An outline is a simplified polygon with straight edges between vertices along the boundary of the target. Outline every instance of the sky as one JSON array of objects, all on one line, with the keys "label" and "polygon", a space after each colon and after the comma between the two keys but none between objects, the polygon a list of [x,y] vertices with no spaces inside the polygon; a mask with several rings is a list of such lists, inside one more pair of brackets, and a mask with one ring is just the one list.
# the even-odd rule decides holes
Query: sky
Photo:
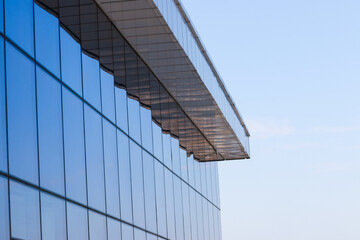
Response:
[{"label": "sky", "polygon": [[219,162],[223,240],[320,240],[360,240],[360,103],[360,0],[181,0],[233,98],[250,131],[251,160]]}]

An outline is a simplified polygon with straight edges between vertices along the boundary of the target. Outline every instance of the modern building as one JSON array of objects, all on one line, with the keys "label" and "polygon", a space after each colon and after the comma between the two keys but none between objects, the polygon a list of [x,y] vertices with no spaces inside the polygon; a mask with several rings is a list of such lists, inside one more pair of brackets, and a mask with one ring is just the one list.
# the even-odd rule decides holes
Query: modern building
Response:
[{"label": "modern building", "polygon": [[221,240],[220,206],[217,161],[249,158],[249,134],[243,121],[179,0],[31,0],[0,0],[0,239],[45,240],[142,240],[165,239],[188,240]]}]

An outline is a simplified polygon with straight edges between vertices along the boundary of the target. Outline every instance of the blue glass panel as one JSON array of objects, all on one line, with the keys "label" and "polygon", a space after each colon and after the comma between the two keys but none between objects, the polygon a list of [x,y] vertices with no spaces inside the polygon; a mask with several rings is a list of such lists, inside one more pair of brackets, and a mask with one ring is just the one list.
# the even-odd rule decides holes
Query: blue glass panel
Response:
[{"label": "blue glass panel", "polygon": [[11,174],[38,185],[38,163],[37,140],[36,117],[35,77],[35,68],[34,63],[27,58],[11,45],[7,43],[6,48],[7,93],[8,115],[8,133],[9,155],[9,168]]},{"label": "blue glass panel", "polygon": [[173,178],[174,182],[174,194],[175,212],[176,232],[177,239],[179,239],[183,240],[184,238],[183,216],[182,196],[182,190],[181,181],[179,177],[174,176]]},{"label": "blue glass panel", "polygon": [[9,214],[8,195],[8,180],[5,178],[0,176],[0,214],[1,212],[0,219],[0,239],[10,239],[9,226]]},{"label": "blue glass panel", "polygon": [[154,161],[155,167],[155,180],[156,188],[155,186],[156,192],[156,208],[157,214],[158,230],[158,234],[165,237],[167,236],[167,231],[166,212],[165,191],[164,169],[163,165],[158,162],[159,161]]},{"label": "blue glass panel", "polygon": [[141,138],[140,119],[140,109],[139,102],[133,99],[129,98],[128,99],[128,108],[129,128],[129,134],[136,142],[141,143]]},{"label": "blue glass panel", "polygon": [[194,190],[190,188],[189,190],[190,202],[190,209],[191,227],[191,233],[192,239],[198,239],[198,235],[197,216],[197,207],[196,203],[195,192]]},{"label": "blue glass panel", "polygon": [[45,72],[39,67],[37,67],[36,76],[37,74],[37,96],[38,118],[39,150],[40,174],[40,185],[59,194],[64,195],[64,171],[63,148],[62,114],[61,103],[61,84],[58,82]]},{"label": "blue glass panel", "polygon": [[194,167],[194,160],[193,155],[192,155],[187,158],[188,166],[188,172],[189,184],[193,187],[195,187],[195,181],[194,170],[195,172]]},{"label": "blue glass panel", "polygon": [[87,175],[88,197],[88,205],[100,211],[105,212],[105,192],[104,171],[103,152],[102,129],[102,117],[91,108],[89,106],[85,105],[84,111],[85,115],[85,129],[86,157]]},{"label": "blue glass panel", "polygon": [[201,192],[206,198],[207,196],[207,186],[206,169],[206,163],[200,163],[201,179]]},{"label": "blue glass panel", "polygon": [[103,122],[103,128],[104,150],[105,173],[106,193],[106,200],[107,212],[108,214],[118,218],[120,217],[119,186],[118,169],[116,137],[116,128],[111,123],[104,119]]},{"label": "blue glass panel", "polygon": [[202,201],[202,197],[197,192],[195,195],[196,201],[197,217],[198,235],[199,239],[204,239],[204,227],[203,214]]},{"label": "blue glass panel", "polygon": [[194,167],[195,183],[195,187],[198,192],[201,192],[201,177],[200,166],[200,162],[199,162],[195,160],[194,163]]},{"label": "blue glass panel", "polygon": [[209,232],[209,223],[208,206],[208,201],[204,198],[202,198],[203,213],[204,233],[204,238],[206,239],[210,239]]},{"label": "blue glass panel", "polygon": [[184,231],[184,239],[186,240],[190,240],[191,238],[191,228],[190,209],[189,192],[189,188],[187,184],[183,182],[182,183],[182,189],[183,205]]},{"label": "blue glass panel", "polygon": [[154,156],[162,162],[163,162],[163,157],[162,140],[162,131],[160,126],[159,126],[154,122],[152,123],[153,137],[153,150]]},{"label": "blue glass panel", "polygon": [[121,214],[121,218],[126,221],[132,223],[132,200],[131,177],[130,165],[129,150],[129,138],[125,135],[119,130],[117,131],[118,153],[119,172],[120,188],[120,194]]},{"label": "blue glass panel", "polygon": [[75,200],[83,204],[87,204],[86,193],[86,181],[85,158],[84,132],[83,111],[83,102],[68,90],[63,87],[62,91],[63,97],[63,115],[64,137],[65,173],[66,181],[66,194],[68,198]]},{"label": "blue glass panel", "polygon": [[143,231],[139,229],[135,228],[134,231],[134,240],[146,240],[146,233]]},{"label": "blue glass panel", "polygon": [[4,171],[7,172],[7,143],[6,124],[6,105],[5,84],[5,77],[4,56],[4,40],[1,36],[0,39],[0,171]]},{"label": "blue glass panel", "polygon": [[110,218],[107,218],[107,240],[121,240],[121,226],[120,222]]},{"label": "blue glass panel", "polygon": [[82,89],[81,66],[81,48],[79,44],[62,28],[60,28],[60,33],[61,55],[61,61],[62,81],[78,94],[82,97]]},{"label": "blue glass panel", "polygon": [[172,168],[175,173],[179,176],[181,175],[180,170],[181,170],[180,163],[179,143],[179,140],[172,137],[171,136],[171,140],[172,160]]},{"label": "blue glass panel", "polygon": [[91,211],[89,211],[89,230],[90,240],[106,240],[107,231],[106,226],[106,218],[105,216],[95,212]]},{"label": "blue glass panel", "polygon": [[6,26],[5,27],[6,31],[5,34],[13,41],[25,51],[32,56],[34,56],[34,36],[33,13],[33,0],[5,0],[5,22]]},{"label": "blue glass panel", "polygon": [[134,224],[143,228],[145,228],[145,222],[144,201],[143,168],[141,148],[137,144],[130,140],[130,152],[131,166],[132,186],[132,190],[133,198],[132,196],[133,204],[133,210]]},{"label": "blue glass panel", "polygon": [[41,239],[40,224],[40,217],[39,196],[39,192],[36,190],[19,183],[11,181],[10,184],[10,198],[11,226],[11,237],[18,239]]},{"label": "blue glass panel", "polygon": [[124,223],[122,225],[122,239],[125,240],[133,240],[133,238],[134,240],[133,227]]},{"label": "blue glass panel", "polygon": [[35,35],[36,57],[37,61],[43,65],[52,73],[59,78],[60,74],[59,37],[59,23],[57,18],[42,8],[35,4],[34,8],[35,14]]},{"label": "blue glass panel", "polygon": [[167,217],[168,237],[168,238],[172,239],[176,239],[175,228],[175,212],[174,199],[173,180],[173,175],[170,171],[165,168],[165,184],[166,200],[166,204],[167,212],[166,210]]},{"label": "blue glass panel", "polygon": [[82,54],[82,59],[83,81],[83,95],[85,100],[87,101],[98,110],[101,111],[100,85],[100,73],[99,62],[83,53]]},{"label": "blue glass panel", "polygon": [[65,206],[65,202],[63,199],[57,198],[45,193],[41,193],[41,208],[42,236],[42,240],[66,240],[66,223]]},{"label": "blue glass panel", "polygon": [[143,151],[143,163],[144,169],[143,167],[144,177],[144,183],[145,205],[146,227],[147,230],[155,233],[157,231],[156,216],[156,210],[155,189],[155,183],[154,164],[154,160],[152,156],[147,153],[148,152]]},{"label": "blue glass panel", "polygon": [[67,218],[68,236],[68,240],[88,240],[88,217],[87,210],[84,208],[74,204],[68,202],[67,205]]},{"label": "blue glass panel", "polygon": [[114,123],[115,123],[115,92],[114,77],[110,74],[101,69],[100,71],[101,77],[101,87],[102,107],[102,112],[104,116],[105,116]]},{"label": "blue glass panel", "polygon": [[188,182],[188,173],[187,158],[187,154],[185,150],[181,148],[180,149],[180,157],[181,173],[181,177],[184,181]]},{"label": "blue glass panel", "polygon": [[128,133],[128,120],[127,101],[127,95],[125,90],[117,87],[115,87],[116,108],[116,122],[117,126],[125,132]]},{"label": "blue glass panel", "polygon": [[158,239],[157,236],[149,233],[147,233],[146,236],[146,240],[157,240]]},{"label": "blue glass panel", "polygon": [[0,0],[0,32],[3,33],[4,31],[4,13],[3,4],[3,0]]},{"label": "blue glass panel", "polygon": [[141,123],[141,132],[142,146],[151,153],[153,153],[153,147],[152,126],[152,122],[151,111],[145,108],[141,107],[140,106],[140,111],[141,117],[140,115]]},{"label": "blue glass panel", "polygon": [[163,133],[162,135],[163,151],[164,164],[169,168],[172,169],[171,149],[171,142],[170,138],[171,138],[169,134],[165,134]]}]

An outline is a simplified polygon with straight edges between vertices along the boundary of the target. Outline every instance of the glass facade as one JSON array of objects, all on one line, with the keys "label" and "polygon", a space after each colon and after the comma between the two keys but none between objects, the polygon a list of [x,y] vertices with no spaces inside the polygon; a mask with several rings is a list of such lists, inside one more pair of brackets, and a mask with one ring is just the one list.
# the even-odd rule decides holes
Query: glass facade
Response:
[{"label": "glass facade", "polygon": [[[216,162],[199,163],[181,147],[178,138],[165,131],[152,118],[152,108],[143,105],[126,90],[115,86],[114,77],[96,58],[81,49],[81,44],[65,29],[61,27],[57,18],[31,0],[0,0],[0,25],[6,25],[0,28],[0,239],[31,239],[108,240],[116,239],[131,240],[148,240],[159,239],[196,240],[221,239],[220,208],[217,168]],[[132,77],[142,75],[135,72]]]}]

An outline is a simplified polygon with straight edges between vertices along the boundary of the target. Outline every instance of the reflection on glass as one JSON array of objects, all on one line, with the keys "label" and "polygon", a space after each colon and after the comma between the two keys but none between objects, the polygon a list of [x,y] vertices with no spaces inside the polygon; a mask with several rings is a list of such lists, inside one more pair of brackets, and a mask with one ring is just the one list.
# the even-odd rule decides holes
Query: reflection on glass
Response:
[{"label": "reflection on glass", "polygon": [[141,139],[140,120],[140,109],[139,102],[133,99],[129,98],[128,99],[128,108],[129,128],[129,134],[133,139],[139,143],[141,143]]},{"label": "reflection on glass", "polygon": [[172,169],[171,151],[171,142],[170,138],[171,138],[169,134],[165,134],[163,133],[162,135],[163,151],[164,164],[169,168]]},{"label": "reflection on glass", "polygon": [[36,76],[37,74],[37,96],[38,118],[39,150],[40,178],[40,185],[59,194],[64,195],[64,173],[63,150],[63,142],[61,98],[61,87],[59,83],[40,68],[37,66]]},{"label": "reflection on glass", "polygon": [[[7,172],[7,145],[6,126],[6,114],[5,83],[5,77],[4,56],[4,40],[0,35],[0,171],[4,171]],[[0,8],[1,12],[2,8]],[[0,3],[1,5],[1,0]]]},{"label": "reflection on glass", "polygon": [[122,223],[121,227],[122,229],[122,239],[125,240],[133,240],[134,238],[134,236],[133,231],[134,231],[132,226],[128,225],[129,224]]},{"label": "reflection on glass", "polygon": [[3,33],[4,31],[4,19],[3,19],[4,17],[3,0],[0,0],[0,32]]},{"label": "reflection on glass", "polygon": [[7,43],[6,46],[7,95],[8,115],[8,133],[9,155],[9,168],[11,174],[38,185],[38,163],[37,140],[36,117],[35,77],[35,70],[34,63],[32,62],[11,45]]},{"label": "reflection on glass", "polygon": [[129,151],[129,141],[128,137],[123,134],[120,130],[117,130],[118,154],[119,171],[120,191],[121,216],[122,219],[128,222],[132,223],[132,199],[131,178],[130,164]]},{"label": "reflection on glass", "polygon": [[196,206],[195,192],[194,190],[190,188],[189,190],[190,202],[190,209],[191,227],[191,233],[192,239],[198,239],[198,229],[197,222],[198,224],[197,217],[197,208],[196,210],[197,204]]},{"label": "reflection on glass", "polygon": [[67,218],[68,236],[68,240],[88,240],[88,216],[87,211],[86,209],[72,203],[67,202]]},{"label": "reflection on glass", "polygon": [[35,14],[35,37],[36,53],[36,57],[37,61],[43,65],[55,75],[55,76],[60,77],[59,37],[59,23],[57,18],[42,8],[35,4],[34,8]]},{"label": "reflection on glass", "polygon": [[8,195],[8,180],[0,175],[0,211],[1,215],[0,220],[0,239],[10,239],[9,226],[9,214]]},{"label": "reflection on glass", "polygon": [[167,231],[166,212],[165,191],[164,169],[163,165],[158,162],[159,161],[154,161],[155,167],[155,180],[156,188],[155,186],[156,194],[156,208],[157,214],[158,230],[158,234],[165,237],[167,236]]},{"label": "reflection on glass", "polygon": [[61,61],[62,81],[78,94],[82,97],[82,90],[81,67],[81,49],[79,44],[62,28],[60,28],[60,33],[61,55]]},{"label": "reflection on glass", "polygon": [[106,228],[106,217],[98,213],[91,211],[89,211],[89,230],[90,240],[102,240],[102,239],[106,240],[107,231]]},{"label": "reflection on glass", "polygon": [[152,124],[151,111],[143,107],[140,107],[140,111],[141,127],[141,132],[142,146],[151,153],[153,152],[153,145],[152,128]]},{"label": "reflection on glass", "polygon": [[127,95],[125,90],[117,87],[115,88],[116,106],[116,123],[119,128],[125,132],[128,133],[128,119],[127,100]]},{"label": "reflection on glass", "polygon": [[188,172],[187,159],[187,155],[186,150],[180,148],[180,157],[181,173],[181,177],[184,181],[188,182]]},{"label": "reflection on glass", "polygon": [[202,198],[197,192],[195,195],[196,205],[197,213],[197,217],[198,235],[199,239],[204,239],[204,226],[203,215],[202,202]]},{"label": "reflection on glass", "polygon": [[187,240],[191,239],[191,226],[190,211],[189,192],[189,188],[187,184],[183,182],[181,183],[182,187],[183,213],[184,231],[184,239]]},{"label": "reflection on glass", "polygon": [[5,23],[6,35],[26,52],[30,55],[34,57],[34,36],[33,13],[33,0],[5,0]]},{"label": "reflection on glass", "polygon": [[83,118],[83,102],[67,89],[63,88],[62,90],[63,98],[63,114],[64,136],[65,163],[66,185],[66,196],[83,204],[86,204],[86,182],[85,159],[84,131]]},{"label": "reflection on glass", "polygon": [[146,240],[146,236],[145,232],[139,229],[135,228],[134,231],[134,240]]},{"label": "reflection on glass", "polygon": [[154,122],[152,123],[153,135],[153,150],[154,156],[162,162],[163,162],[163,158],[162,139],[162,131],[160,126],[159,126]]},{"label": "reflection on glass", "polygon": [[180,161],[179,144],[179,140],[172,137],[171,136],[171,140],[172,162],[173,171],[179,176],[181,175],[180,170],[181,172]]},{"label": "reflection on glass", "polygon": [[57,198],[45,193],[41,193],[41,208],[42,236],[42,240],[66,240],[66,226],[65,205],[65,201],[61,199]]},{"label": "reflection on glass", "polygon": [[37,239],[41,239],[40,224],[39,192],[36,190],[19,183],[11,181],[10,184],[10,202],[11,210],[10,208],[11,216],[11,236],[12,238],[33,240]]},{"label": "reflection on glass", "polygon": [[86,156],[87,177],[88,201],[89,206],[94,208],[100,211],[105,212],[105,206],[104,171],[103,152],[102,129],[102,119],[100,115],[96,113],[93,109],[86,105],[85,106],[84,110],[85,122],[85,134]]},{"label": "reflection on glass", "polygon": [[166,201],[166,205],[167,211],[166,209],[167,216],[168,236],[168,238],[172,239],[176,239],[175,228],[175,211],[174,200],[173,181],[173,175],[170,171],[165,168],[165,181]]},{"label": "reflection on glass", "polygon": [[115,94],[114,77],[110,74],[101,69],[100,71],[101,79],[101,87],[102,107],[102,112],[104,116],[105,116],[114,123],[115,123]]},{"label": "reflection on glass", "polygon": [[104,119],[103,122],[103,129],[104,151],[105,172],[106,194],[106,205],[108,214],[118,218],[120,217],[119,194],[119,189],[118,166],[117,150],[116,139],[116,128],[111,123]]},{"label": "reflection on glass", "polygon": [[[158,240],[157,236],[149,233],[147,233],[146,236],[146,240]],[[161,239],[163,238],[158,238]]]},{"label": "reflection on glass", "polygon": [[202,198],[203,213],[204,227],[204,238],[206,239],[210,239],[209,232],[209,223],[208,206],[208,201],[204,198]]},{"label": "reflection on glass", "polygon": [[174,176],[173,178],[174,184],[174,194],[175,212],[176,232],[177,239],[184,239],[184,234],[183,219],[183,215],[182,196],[182,190],[181,181],[179,177]]},{"label": "reflection on glass", "polygon": [[110,218],[107,218],[107,240],[121,240],[121,226],[120,222]]},{"label": "reflection on glass", "polygon": [[143,228],[145,228],[145,222],[144,201],[143,168],[141,148],[137,144],[130,140],[130,152],[131,166],[132,186],[132,190],[133,198],[132,196],[133,204],[133,210],[134,224]]},{"label": "reflection on glass", "polygon": [[144,183],[145,205],[146,226],[146,230],[153,232],[156,232],[157,228],[156,221],[156,216],[155,183],[154,165],[154,161],[153,157],[148,154],[147,152],[143,151],[143,155],[144,177]]},{"label": "reflection on glass", "polygon": [[88,56],[84,53],[82,53],[82,59],[83,81],[83,91],[84,99],[86,100],[93,106],[98,110],[101,111],[100,85],[100,75],[99,70],[100,72],[99,62],[96,60]]}]

